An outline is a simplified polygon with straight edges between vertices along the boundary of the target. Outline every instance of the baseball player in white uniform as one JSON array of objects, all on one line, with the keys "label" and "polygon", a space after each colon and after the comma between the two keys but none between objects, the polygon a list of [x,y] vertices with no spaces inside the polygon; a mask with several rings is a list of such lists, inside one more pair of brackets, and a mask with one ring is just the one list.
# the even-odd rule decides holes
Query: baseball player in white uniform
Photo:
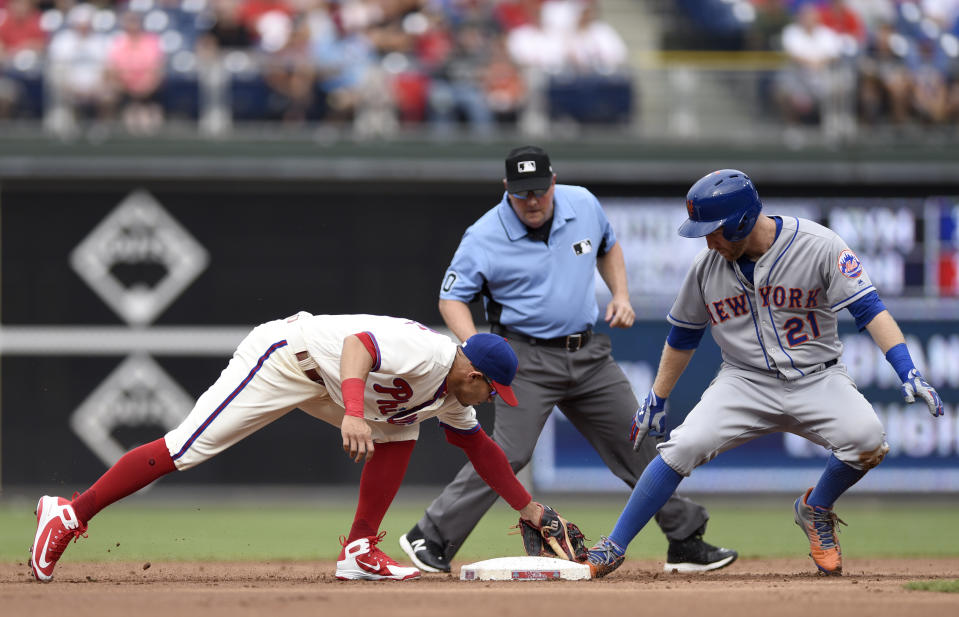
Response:
[{"label": "baseball player in white uniform", "polygon": [[400,565],[376,547],[384,535],[378,528],[402,481],[422,421],[435,416],[446,431],[447,440],[463,449],[487,482],[526,520],[539,522],[543,510],[516,479],[502,450],[481,429],[472,406],[498,396],[511,405],[518,403],[510,385],[517,370],[517,357],[503,337],[478,333],[459,346],[449,338],[408,319],[368,315],[313,315],[301,312],[289,318],[267,322],[253,329],[237,348],[229,364],[180,425],[156,441],[131,450],[88,489],[71,500],[45,495],[37,503],[37,530],[31,552],[31,565],[37,580],[51,581],[54,567],[70,540],[86,534],[88,521],[103,508],[175,470],[184,471],[212,457],[297,407],[341,429],[343,450],[355,461],[365,459],[356,514],[349,535],[343,539],[335,576],[340,579],[403,580],[419,577],[419,569]]},{"label": "baseball player in white uniform", "polygon": [[771,217],[761,214],[762,203],[750,179],[739,170],[718,170],[695,182],[687,195],[688,220],[678,229],[681,237],[706,237],[707,247],[694,260],[667,318],[672,325],[652,388],[633,419],[630,436],[637,448],[647,434],[661,437],[665,432],[666,400],[690,360],[708,325],[724,359],[717,375],[685,420],[658,449],[658,455],[643,473],[612,532],[588,552],[595,576],[607,575],[622,563],[627,545],[694,468],[747,441],[772,432],[793,432],[832,451],[818,484],[804,492],[794,503],[794,519],[809,539],[810,555],[822,575],[841,575],[842,558],[836,530],[837,516],[831,508],[838,497],[880,462],[888,450],[883,426],[840,362],[842,347],[837,334],[837,312],[848,308],[860,329],[867,330],[900,377],[906,403],[921,397],[934,417],[943,415],[941,399],[915,367],[898,326],[884,306],[859,259],[836,233],[809,220],[792,217]]}]

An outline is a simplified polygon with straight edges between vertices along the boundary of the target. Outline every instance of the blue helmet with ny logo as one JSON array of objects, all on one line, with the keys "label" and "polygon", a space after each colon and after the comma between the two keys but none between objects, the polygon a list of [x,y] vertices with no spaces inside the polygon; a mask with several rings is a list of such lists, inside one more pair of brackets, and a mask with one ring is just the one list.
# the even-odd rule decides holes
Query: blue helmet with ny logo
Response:
[{"label": "blue helmet with ny logo", "polygon": [[722,169],[710,173],[696,182],[687,193],[686,202],[688,218],[679,228],[679,235],[690,238],[703,237],[722,227],[724,238],[733,242],[741,240],[747,237],[757,221],[762,207],[762,203],[750,178],[743,172],[732,169]]}]

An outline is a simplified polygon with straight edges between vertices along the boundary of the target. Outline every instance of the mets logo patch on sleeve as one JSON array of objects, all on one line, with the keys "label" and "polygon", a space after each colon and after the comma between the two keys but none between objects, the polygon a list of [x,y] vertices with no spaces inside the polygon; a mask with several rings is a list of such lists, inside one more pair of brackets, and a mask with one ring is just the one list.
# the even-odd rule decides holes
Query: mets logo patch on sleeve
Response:
[{"label": "mets logo patch on sleeve", "polygon": [[852,279],[857,278],[863,273],[863,268],[859,259],[851,249],[844,249],[839,256],[837,265],[840,272],[843,276]]}]

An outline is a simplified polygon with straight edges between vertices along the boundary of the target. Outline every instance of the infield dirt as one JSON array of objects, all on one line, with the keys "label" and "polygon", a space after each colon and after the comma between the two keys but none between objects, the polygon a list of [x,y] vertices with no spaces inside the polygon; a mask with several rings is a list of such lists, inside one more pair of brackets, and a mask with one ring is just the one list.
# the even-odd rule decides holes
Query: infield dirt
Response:
[{"label": "infield dirt", "polygon": [[959,578],[959,558],[927,558],[864,560],[847,559],[845,577],[825,578],[815,575],[809,559],[741,559],[725,570],[701,575],[664,574],[660,561],[630,561],[607,578],[593,581],[489,582],[460,582],[457,575],[425,574],[421,579],[404,582],[336,581],[333,562],[204,563],[118,563],[75,563],[68,560],[58,566],[55,581],[44,585],[33,580],[26,564],[0,564],[0,612],[4,617],[63,614],[79,617],[202,615],[206,617],[258,615],[285,617],[304,615],[365,615],[399,617],[502,616],[592,617],[627,614],[737,616],[801,615],[946,616],[959,615],[959,594],[910,591],[902,586],[909,581]]}]

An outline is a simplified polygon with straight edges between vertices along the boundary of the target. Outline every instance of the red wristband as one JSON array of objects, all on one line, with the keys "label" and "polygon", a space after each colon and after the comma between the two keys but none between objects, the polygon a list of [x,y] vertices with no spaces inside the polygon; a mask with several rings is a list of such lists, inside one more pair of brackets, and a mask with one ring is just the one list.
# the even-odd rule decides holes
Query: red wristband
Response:
[{"label": "red wristband", "polygon": [[364,403],[365,381],[359,378],[349,378],[342,381],[341,388],[346,415],[361,418],[364,416]]}]

